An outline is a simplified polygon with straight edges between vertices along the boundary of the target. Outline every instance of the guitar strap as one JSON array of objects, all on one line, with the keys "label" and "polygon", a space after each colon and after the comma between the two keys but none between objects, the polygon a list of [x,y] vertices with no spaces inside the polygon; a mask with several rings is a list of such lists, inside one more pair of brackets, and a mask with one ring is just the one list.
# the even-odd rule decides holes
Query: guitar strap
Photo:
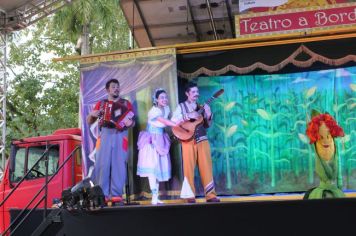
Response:
[{"label": "guitar strap", "polygon": [[185,117],[188,112],[187,110],[189,109],[187,107],[184,101],[183,103],[181,103],[179,104],[182,112],[182,116]]},{"label": "guitar strap", "polygon": [[[186,114],[190,112],[191,112],[186,103],[187,102],[184,102],[179,104],[180,105],[183,117],[185,117]],[[197,105],[197,106],[195,110],[196,111],[198,111],[199,110],[201,106],[198,104]]]},{"label": "guitar strap", "polygon": [[185,114],[189,113],[189,109],[184,101],[182,104],[181,102],[181,106],[182,108],[183,114]]}]

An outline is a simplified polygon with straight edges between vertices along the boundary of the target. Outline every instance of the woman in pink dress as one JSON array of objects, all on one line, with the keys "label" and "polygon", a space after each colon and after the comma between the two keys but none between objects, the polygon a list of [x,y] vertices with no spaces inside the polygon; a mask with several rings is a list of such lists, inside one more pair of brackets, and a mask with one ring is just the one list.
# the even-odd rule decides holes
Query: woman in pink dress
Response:
[{"label": "woman in pink dress", "polygon": [[141,131],[139,135],[138,144],[139,153],[138,156],[137,175],[141,177],[148,177],[150,187],[152,194],[152,204],[164,203],[158,199],[159,186],[159,182],[168,181],[171,177],[171,165],[169,152],[171,141],[164,129],[168,126],[176,126],[177,124],[167,118],[170,116],[170,109],[168,105],[168,97],[166,91],[161,88],[155,90],[153,97],[153,106],[148,113],[148,119],[146,131]]}]

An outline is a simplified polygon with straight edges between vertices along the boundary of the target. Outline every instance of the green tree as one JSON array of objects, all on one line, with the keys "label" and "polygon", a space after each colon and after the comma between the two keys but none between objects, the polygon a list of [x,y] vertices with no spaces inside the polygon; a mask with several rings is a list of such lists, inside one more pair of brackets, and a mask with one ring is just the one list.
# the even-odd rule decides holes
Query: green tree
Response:
[{"label": "green tree", "polygon": [[54,15],[52,26],[54,30],[63,32],[71,42],[76,44],[77,51],[82,55],[113,50],[128,49],[129,42],[128,41],[129,29],[119,5],[119,0],[77,0],[72,3],[70,7],[64,8]]},{"label": "green tree", "polygon": [[[12,70],[13,74],[10,78],[7,97],[7,130],[8,140],[22,137],[48,134],[59,128],[77,126],[78,117],[79,73],[77,69],[77,65],[72,63],[53,63],[49,58],[55,56],[64,56],[73,53],[70,45],[64,41],[60,33],[54,33],[47,30],[49,22],[47,18],[29,29],[16,33],[11,41],[10,46],[9,66]],[[28,40],[23,40],[23,38],[28,38]]]},{"label": "green tree", "polygon": [[[10,50],[8,63],[10,73],[7,98],[7,140],[39,135],[46,135],[59,128],[77,127],[79,115],[79,65],[78,61],[54,63],[50,58],[59,57],[65,57],[76,53],[74,48],[76,37],[81,35],[81,22],[87,22],[90,30],[91,51],[95,53],[128,49],[128,26],[121,10],[118,6],[118,1],[110,0],[77,0],[53,16],[41,20],[35,25],[11,35],[9,44]],[[77,22],[73,26],[69,18]],[[78,21],[81,17],[87,20]],[[63,20],[61,24],[59,19]]]}]

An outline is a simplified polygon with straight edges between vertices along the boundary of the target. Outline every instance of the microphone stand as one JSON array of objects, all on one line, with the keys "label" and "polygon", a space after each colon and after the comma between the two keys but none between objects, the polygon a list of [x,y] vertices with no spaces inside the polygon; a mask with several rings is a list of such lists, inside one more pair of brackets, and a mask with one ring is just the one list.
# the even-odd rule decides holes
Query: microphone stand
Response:
[{"label": "microphone stand", "polygon": [[129,175],[128,160],[126,163],[126,183],[125,187],[126,197],[126,204],[124,205],[140,205],[140,203],[138,202],[131,202],[130,197],[130,191],[131,193],[130,184]]}]

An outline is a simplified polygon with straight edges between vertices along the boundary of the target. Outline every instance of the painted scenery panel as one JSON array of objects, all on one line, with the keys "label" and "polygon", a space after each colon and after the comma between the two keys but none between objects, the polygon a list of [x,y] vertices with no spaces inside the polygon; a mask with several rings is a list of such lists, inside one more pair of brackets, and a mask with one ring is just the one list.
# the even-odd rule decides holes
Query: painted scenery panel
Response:
[{"label": "painted scenery panel", "polygon": [[[314,146],[310,144],[305,131],[313,109],[331,114],[345,131],[345,137],[335,139],[340,162],[338,166],[341,170],[338,179],[342,182],[344,190],[356,190],[356,184],[356,77],[356,67],[328,70],[314,71],[286,74],[236,76],[199,77],[195,79],[200,89],[200,103],[204,101],[221,88],[225,90],[224,94],[212,102],[211,106],[214,113],[214,122],[208,133],[212,152],[214,178],[219,195],[268,193],[289,192],[300,192],[317,185],[319,181],[314,175],[315,159]],[[197,174],[196,183],[201,191],[200,181]]]}]

